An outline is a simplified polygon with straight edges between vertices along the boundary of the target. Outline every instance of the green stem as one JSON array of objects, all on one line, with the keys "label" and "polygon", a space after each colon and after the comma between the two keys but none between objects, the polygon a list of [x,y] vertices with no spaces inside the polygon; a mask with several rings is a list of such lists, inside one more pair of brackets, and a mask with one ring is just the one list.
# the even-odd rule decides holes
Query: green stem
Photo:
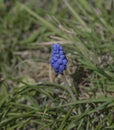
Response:
[{"label": "green stem", "polygon": [[70,94],[72,98],[73,101],[76,101],[76,99],[74,95],[70,85],[69,84],[65,75],[64,73],[63,76],[63,77],[65,81],[67,90]]}]

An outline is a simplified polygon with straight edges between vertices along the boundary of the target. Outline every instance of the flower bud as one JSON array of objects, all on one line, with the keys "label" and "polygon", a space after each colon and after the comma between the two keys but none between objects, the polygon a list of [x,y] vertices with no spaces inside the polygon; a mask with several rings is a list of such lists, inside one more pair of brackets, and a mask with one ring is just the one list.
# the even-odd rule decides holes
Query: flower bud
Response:
[{"label": "flower bud", "polygon": [[50,61],[50,63],[53,68],[57,74],[63,74],[63,71],[67,69],[66,68],[68,61],[65,53],[62,46],[58,43],[57,44],[53,44],[52,47],[52,53]]}]

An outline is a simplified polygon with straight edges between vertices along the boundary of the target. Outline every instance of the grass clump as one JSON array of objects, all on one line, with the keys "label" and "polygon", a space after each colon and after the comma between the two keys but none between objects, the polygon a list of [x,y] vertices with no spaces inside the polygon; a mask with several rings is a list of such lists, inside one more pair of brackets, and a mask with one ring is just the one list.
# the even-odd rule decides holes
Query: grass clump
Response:
[{"label": "grass clump", "polygon": [[[113,0],[90,1],[84,0],[71,1],[63,0],[54,1],[50,0],[50,2],[44,1],[32,1],[20,2],[11,1],[11,5],[9,9],[5,3],[1,0],[0,17],[0,70],[0,129],[7,130],[22,129],[27,130],[31,129],[46,130],[46,129],[53,130],[101,130],[114,129],[114,101],[113,97],[114,93],[114,74],[113,76],[114,68],[114,47],[113,43],[114,39],[114,15]],[[49,60],[51,51],[50,48],[52,43],[59,43],[63,45],[69,61],[68,68],[65,74],[66,81],[62,76],[55,76],[55,73],[49,69]]]}]

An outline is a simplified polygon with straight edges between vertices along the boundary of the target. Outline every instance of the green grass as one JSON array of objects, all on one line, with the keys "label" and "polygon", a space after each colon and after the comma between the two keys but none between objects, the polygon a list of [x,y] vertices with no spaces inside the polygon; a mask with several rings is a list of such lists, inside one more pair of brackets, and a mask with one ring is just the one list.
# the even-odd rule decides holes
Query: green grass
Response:
[{"label": "green grass", "polygon": [[[66,0],[51,1],[28,1],[24,3],[12,1],[11,7],[9,11],[6,10],[6,6],[2,0],[0,2],[0,130],[13,130],[17,129],[20,130],[24,129],[28,130],[34,128],[38,130],[110,130],[114,130],[114,62],[114,13],[113,0],[92,0],[94,1],[86,0],[74,0],[70,1]],[[61,42],[63,45],[69,61],[68,69],[65,73],[65,77],[60,76],[56,77],[54,73],[49,68],[49,61],[51,53],[51,44]]]}]

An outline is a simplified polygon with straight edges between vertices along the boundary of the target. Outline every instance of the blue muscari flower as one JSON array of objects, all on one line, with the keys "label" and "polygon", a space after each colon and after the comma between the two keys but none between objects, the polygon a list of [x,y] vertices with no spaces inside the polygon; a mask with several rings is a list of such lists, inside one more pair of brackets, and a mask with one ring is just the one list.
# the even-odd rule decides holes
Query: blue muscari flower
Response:
[{"label": "blue muscari flower", "polygon": [[66,57],[66,55],[64,51],[62,46],[58,43],[57,44],[53,44],[52,47],[52,55],[50,56],[52,56],[50,60],[50,62],[51,66],[52,66],[57,74],[63,74],[63,71],[66,70],[67,65],[68,61]]}]

